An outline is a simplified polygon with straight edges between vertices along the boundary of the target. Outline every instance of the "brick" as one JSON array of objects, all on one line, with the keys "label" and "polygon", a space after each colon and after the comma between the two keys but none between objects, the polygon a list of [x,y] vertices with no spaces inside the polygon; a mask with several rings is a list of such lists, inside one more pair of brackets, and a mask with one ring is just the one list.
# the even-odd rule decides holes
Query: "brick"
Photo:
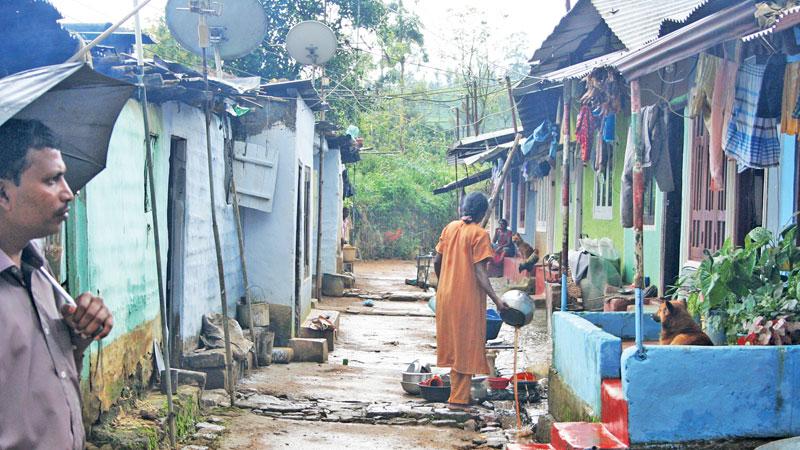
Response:
[{"label": "brick", "polygon": [[293,361],[298,362],[310,362],[325,363],[328,359],[328,354],[327,339],[296,338],[290,339],[290,346],[294,353]]}]

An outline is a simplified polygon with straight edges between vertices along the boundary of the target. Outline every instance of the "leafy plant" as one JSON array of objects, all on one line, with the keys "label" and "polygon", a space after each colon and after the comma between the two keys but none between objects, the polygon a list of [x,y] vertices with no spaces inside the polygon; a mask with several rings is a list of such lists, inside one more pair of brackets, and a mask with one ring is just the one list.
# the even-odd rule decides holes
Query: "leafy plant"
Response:
[{"label": "leafy plant", "polygon": [[695,272],[680,279],[678,283],[679,290],[688,293],[688,305],[691,313],[702,316],[710,326],[723,325],[729,336],[744,333],[748,335],[749,343],[769,343],[777,345],[791,343],[796,321],[800,321],[800,309],[797,302],[800,297],[800,250],[796,247],[797,225],[790,225],[777,236],[763,227],[754,228],[746,237],[743,247],[735,247],[729,238],[715,254],[708,253]]}]

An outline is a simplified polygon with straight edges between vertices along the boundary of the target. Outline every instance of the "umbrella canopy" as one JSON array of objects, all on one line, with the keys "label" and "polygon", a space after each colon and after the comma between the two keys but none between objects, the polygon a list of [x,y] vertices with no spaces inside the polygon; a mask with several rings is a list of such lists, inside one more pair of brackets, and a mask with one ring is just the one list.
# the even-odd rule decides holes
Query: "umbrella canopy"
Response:
[{"label": "umbrella canopy", "polygon": [[62,155],[67,166],[66,179],[75,192],[80,189],[106,166],[108,146],[113,127],[122,108],[136,86],[97,73],[84,63],[68,63],[36,68],[0,79],[0,125],[12,118],[39,120],[51,129],[61,142]]}]

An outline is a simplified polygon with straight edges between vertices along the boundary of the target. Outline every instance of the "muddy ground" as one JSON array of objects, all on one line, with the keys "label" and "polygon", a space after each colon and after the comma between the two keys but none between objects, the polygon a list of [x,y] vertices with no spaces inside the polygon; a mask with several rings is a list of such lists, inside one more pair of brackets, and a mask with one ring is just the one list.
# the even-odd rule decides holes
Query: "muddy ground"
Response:
[{"label": "muddy ground", "polygon": [[[397,405],[422,404],[422,398],[405,394],[400,385],[400,374],[409,363],[417,359],[435,364],[435,325],[434,318],[425,301],[405,302],[375,301],[373,307],[363,307],[361,298],[325,298],[318,305],[318,309],[331,309],[341,311],[338,340],[327,364],[299,363],[271,366],[257,370],[240,383],[239,388],[288,399],[345,402],[386,402]],[[374,425],[370,424],[287,420],[244,411],[229,416],[227,423],[228,431],[218,445],[221,449],[334,448],[363,449],[387,448],[400,449],[432,449],[463,448],[481,440],[480,433],[459,428],[409,425]],[[414,262],[400,261],[359,262],[355,268],[358,288],[364,293],[379,294],[403,292],[422,293],[421,289],[403,285],[405,278],[415,278]],[[547,339],[543,315],[537,314],[534,323],[522,329],[519,368],[529,367],[539,373],[545,373],[550,359],[550,346]],[[496,365],[504,374],[511,374],[512,350],[501,350]],[[513,343],[513,329],[504,325],[499,337],[509,344]],[[545,410],[543,403],[530,407],[532,412]]]}]

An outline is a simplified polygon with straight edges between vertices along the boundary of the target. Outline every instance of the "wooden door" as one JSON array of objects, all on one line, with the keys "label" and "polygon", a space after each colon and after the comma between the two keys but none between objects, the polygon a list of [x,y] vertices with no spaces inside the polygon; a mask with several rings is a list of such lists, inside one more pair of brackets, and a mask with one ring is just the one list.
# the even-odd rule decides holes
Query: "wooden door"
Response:
[{"label": "wooden door", "polygon": [[[704,124],[702,117],[698,117],[693,124],[691,169],[690,176],[690,213],[689,246],[689,260],[700,261],[704,258],[704,250],[708,250],[712,253],[720,248],[724,242],[726,234],[726,222],[725,218],[726,204],[726,191],[710,192],[709,153],[709,136]],[[725,169],[723,175],[723,180],[728,176]]]}]

